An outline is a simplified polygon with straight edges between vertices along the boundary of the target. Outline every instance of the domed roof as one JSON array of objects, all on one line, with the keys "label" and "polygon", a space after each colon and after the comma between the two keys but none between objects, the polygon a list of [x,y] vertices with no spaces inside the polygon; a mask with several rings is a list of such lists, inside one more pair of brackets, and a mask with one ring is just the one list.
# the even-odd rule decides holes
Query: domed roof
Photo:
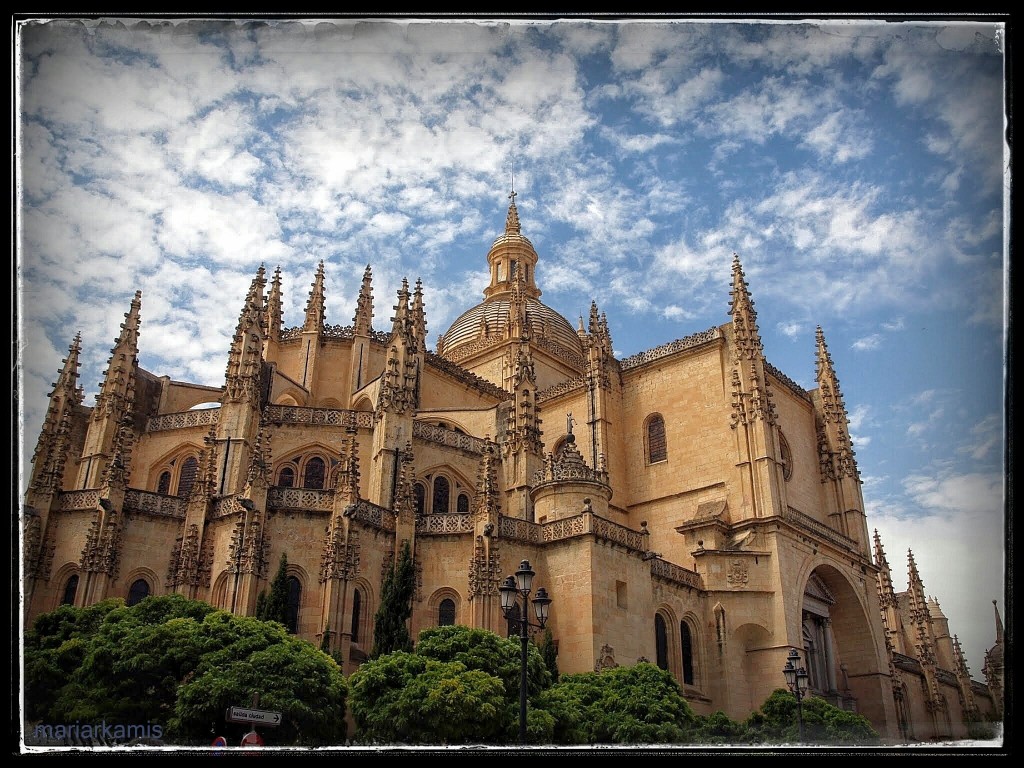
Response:
[{"label": "domed roof", "polygon": [[[438,342],[438,353],[454,362],[490,345],[490,343],[506,339],[506,331],[509,321],[512,302],[510,296],[490,298],[468,310],[456,319]],[[554,310],[533,297],[525,297],[527,326],[532,340],[547,340],[575,356],[583,357],[584,351],[580,337],[567,320]]]},{"label": "domed roof", "polygon": [[[565,318],[538,300],[541,293],[535,282],[535,267],[539,258],[531,242],[522,234],[513,190],[507,216],[505,230],[493,243],[487,257],[491,280],[484,292],[484,301],[463,313],[438,340],[437,353],[453,362],[458,362],[482,350],[519,337],[524,332],[537,347],[544,348],[576,367],[582,367],[584,358],[583,344],[577,332]],[[513,330],[508,328],[514,317],[520,326]]]}]

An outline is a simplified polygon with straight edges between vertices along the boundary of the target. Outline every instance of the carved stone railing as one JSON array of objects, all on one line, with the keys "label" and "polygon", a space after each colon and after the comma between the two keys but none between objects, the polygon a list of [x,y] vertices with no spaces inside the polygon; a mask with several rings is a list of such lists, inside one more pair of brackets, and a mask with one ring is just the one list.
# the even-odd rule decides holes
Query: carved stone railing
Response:
[{"label": "carved stone railing", "polygon": [[334,490],[318,489],[291,488],[274,487],[268,490],[267,501],[268,508],[275,509],[300,509],[322,511],[332,511],[334,502]]},{"label": "carved stone railing", "polygon": [[493,397],[500,402],[512,398],[511,394],[493,383],[462,368],[451,361],[433,352],[427,351],[425,355],[426,362],[433,367],[446,373],[459,381],[484,394]]},{"label": "carved stone railing", "polygon": [[180,519],[185,519],[186,499],[137,489],[128,489],[125,494],[124,503],[126,510],[134,512],[142,512],[153,515],[164,516]]},{"label": "carved stone railing", "polygon": [[356,504],[348,508],[346,512],[352,519],[385,531],[395,531],[395,517],[393,511],[364,500],[359,500]]},{"label": "carved stone railing", "polygon": [[643,531],[638,531],[598,516],[584,514],[583,517],[591,517],[593,532],[597,538],[615,543],[635,551],[646,552],[648,548],[649,534]]},{"label": "carved stone railing", "polygon": [[855,552],[860,552],[860,547],[857,542],[826,525],[788,506],[782,516],[785,520],[814,534],[842,548]]},{"label": "carved stone railing", "polygon": [[581,375],[576,377],[569,379],[537,392],[536,397],[537,403],[545,401],[584,386],[586,379],[585,375]]},{"label": "carved stone railing", "polygon": [[215,519],[221,518],[236,514],[243,511],[243,508],[239,502],[239,496],[227,496],[214,499],[213,505],[212,518]]},{"label": "carved stone railing", "polygon": [[588,512],[573,516],[539,524],[515,518],[499,516],[498,535],[503,538],[513,539],[530,543],[547,543],[592,534],[598,539],[616,544],[637,552],[647,552],[648,533],[634,530]]},{"label": "carved stone railing", "polygon": [[541,525],[521,519],[503,516],[499,516],[498,527],[498,536],[502,538],[516,540],[531,543],[541,543]]},{"label": "carved stone railing", "polygon": [[692,348],[722,337],[721,329],[717,326],[628,357],[620,361],[620,368],[624,371],[668,356],[682,350]]},{"label": "carved stone railing", "polygon": [[474,530],[470,514],[455,514],[432,514],[419,517],[416,522],[416,533],[426,535],[437,535],[470,533]]},{"label": "carved stone railing", "polygon": [[484,452],[485,440],[454,430],[420,421],[413,421],[413,436],[425,440],[460,449],[481,456]]},{"label": "carved stone railing", "polygon": [[357,411],[345,409],[314,408],[298,406],[268,405],[265,410],[264,418],[268,422],[276,424],[307,424],[316,425],[347,426],[353,417],[358,428],[370,429],[373,425],[373,413],[368,411]]},{"label": "carved stone railing", "polygon": [[786,386],[795,394],[807,401],[811,403],[811,397],[806,390],[801,387],[797,383],[774,366],[765,361],[765,370]]},{"label": "carved stone railing", "polygon": [[659,557],[651,559],[651,576],[698,590],[704,590],[703,581],[699,573],[682,567],[664,560]]},{"label": "carved stone railing", "polygon": [[160,415],[148,418],[146,430],[150,432],[178,429],[200,426],[208,426],[218,423],[220,408],[206,408],[202,409]]},{"label": "carved stone railing", "polygon": [[99,504],[99,489],[85,489],[83,490],[65,491],[60,493],[60,508],[65,511],[76,510],[89,510],[96,509]]},{"label": "carved stone railing", "polygon": [[[320,338],[339,340],[350,339],[354,337],[354,328],[350,325],[345,326],[325,324]],[[305,330],[301,325],[281,330],[279,338],[283,342],[301,338]],[[390,333],[381,331],[371,330],[368,336],[374,341],[384,344],[390,340]]]},{"label": "carved stone railing", "polygon": [[534,344],[539,347],[547,350],[574,368],[578,370],[586,367],[587,363],[585,359],[576,351],[570,349],[552,339],[541,336],[534,339]]},{"label": "carved stone railing", "polygon": [[913,672],[919,674],[922,672],[922,668],[918,660],[893,651],[893,662],[896,667],[903,670]]}]

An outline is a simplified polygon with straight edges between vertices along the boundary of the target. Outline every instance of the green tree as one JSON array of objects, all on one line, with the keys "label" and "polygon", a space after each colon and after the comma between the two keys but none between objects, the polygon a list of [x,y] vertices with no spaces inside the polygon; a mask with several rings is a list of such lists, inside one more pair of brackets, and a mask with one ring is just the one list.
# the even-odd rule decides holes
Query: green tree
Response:
[{"label": "green tree", "polygon": [[[490,631],[459,626],[429,628],[419,634],[414,652],[398,651],[365,661],[350,679],[350,704],[359,740],[376,744],[457,744],[474,743],[499,744],[512,742],[517,738],[521,647],[518,640],[505,639]],[[528,645],[528,690],[535,699],[550,683],[551,677],[535,645]],[[550,743],[555,719],[538,709],[535,702],[528,707],[528,736],[533,743]]]},{"label": "green tree", "polygon": [[541,694],[539,705],[554,717],[554,740],[560,744],[667,744],[690,743],[697,725],[697,720],[674,678],[668,672],[647,661],[628,667],[616,667],[598,672],[561,675],[559,682]]},{"label": "green tree", "polygon": [[415,588],[415,571],[409,543],[406,540],[394,567],[387,571],[382,587],[381,601],[374,618],[374,642],[370,655],[370,659],[397,651],[411,651],[413,645],[407,623],[412,613],[412,600]]},{"label": "green tree", "polygon": [[[279,709],[286,715],[280,728],[264,733],[268,743],[329,744],[345,738],[346,681],[336,663],[309,643],[290,636],[280,625],[251,618],[237,617],[181,595],[149,597],[129,609],[119,598],[86,608],[65,607],[40,617],[26,637],[25,674],[30,716],[53,722],[96,722],[161,725],[168,743],[190,744],[207,742],[211,722],[229,733],[246,727],[222,723],[226,707],[248,705],[254,692],[262,694],[261,707]],[[55,674],[66,669],[63,679]]]},{"label": "green tree", "polygon": [[276,621],[287,627],[288,623],[288,588],[287,555],[282,553],[276,574],[270,585],[269,595],[262,591],[258,597],[255,614],[256,618],[267,621]]},{"label": "green tree", "polygon": [[[874,745],[880,742],[879,736],[864,716],[834,707],[821,697],[812,696],[803,700],[801,710],[804,726],[804,743],[818,745]],[[800,741],[796,699],[790,691],[781,688],[775,690],[756,712],[752,713],[745,722],[745,732],[742,737],[744,741],[754,743],[796,743]]]},{"label": "green tree", "polygon": [[559,678],[559,673],[557,665],[557,648],[550,627],[545,628],[543,640],[540,648],[541,655],[552,677],[552,682],[557,682]]}]

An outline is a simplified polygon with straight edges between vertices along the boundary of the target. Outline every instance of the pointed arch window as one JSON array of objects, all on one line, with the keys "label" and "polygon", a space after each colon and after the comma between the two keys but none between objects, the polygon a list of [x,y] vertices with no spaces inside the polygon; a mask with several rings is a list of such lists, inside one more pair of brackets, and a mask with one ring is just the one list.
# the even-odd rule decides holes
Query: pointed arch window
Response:
[{"label": "pointed arch window", "polygon": [[425,499],[426,491],[424,485],[418,481],[413,487],[414,500],[417,517],[422,517],[425,513]]},{"label": "pointed arch window", "polygon": [[191,456],[186,459],[181,468],[181,472],[178,484],[177,496],[181,498],[189,497],[196,481],[198,472],[198,458]]},{"label": "pointed arch window", "polygon": [[462,514],[468,514],[470,506],[468,494],[460,493],[457,499],[457,513]]},{"label": "pointed arch window", "polygon": [[351,636],[351,641],[355,643],[359,642],[359,626],[361,618],[362,600],[361,590],[355,589],[353,597],[352,616],[350,632]]},{"label": "pointed arch window", "polygon": [[664,670],[668,670],[669,666],[668,653],[668,642],[666,622],[661,614],[656,614],[655,618],[656,652],[656,662],[658,667]]},{"label": "pointed arch window", "polygon": [[655,414],[649,417],[646,427],[645,444],[647,455],[647,463],[651,464],[667,460],[667,447],[665,423],[663,417],[659,414]]},{"label": "pointed arch window", "polygon": [[303,487],[309,489],[314,489],[318,490],[324,488],[325,470],[325,464],[322,458],[316,457],[312,457],[306,464],[303,477]]},{"label": "pointed arch window", "polygon": [[451,598],[446,598],[440,602],[438,610],[438,626],[453,626],[455,622],[456,607],[454,602]]},{"label": "pointed arch window", "polygon": [[77,589],[79,582],[79,577],[77,574],[73,574],[66,581],[61,601],[61,605],[74,605],[76,597]]},{"label": "pointed arch window", "polygon": [[694,675],[693,654],[692,637],[689,625],[688,625],[685,620],[680,622],[680,632],[682,657],[683,679],[684,684],[690,685],[694,685]]},{"label": "pointed arch window", "polygon": [[166,495],[170,493],[171,477],[171,471],[165,471],[160,474],[156,491],[157,493]]},{"label": "pointed arch window", "polygon": [[146,580],[141,578],[134,581],[130,587],[127,600],[127,606],[134,606],[150,595],[150,586]]},{"label": "pointed arch window", "polygon": [[287,597],[287,628],[289,633],[296,634],[298,630],[298,624],[302,587],[298,578],[290,575],[287,579],[288,592]]},{"label": "pointed arch window", "polygon": [[450,484],[446,476],[441,475],[435,478],[433,485],[432,514],[443,514],[448,513],[450,500]]},{"label": "pointed arch window", "polygon": [[285,488],[292,488],[295,484],[295,472],[294,468],[290,466],[286,466],[280,470],[278,481],[278,486]]}]

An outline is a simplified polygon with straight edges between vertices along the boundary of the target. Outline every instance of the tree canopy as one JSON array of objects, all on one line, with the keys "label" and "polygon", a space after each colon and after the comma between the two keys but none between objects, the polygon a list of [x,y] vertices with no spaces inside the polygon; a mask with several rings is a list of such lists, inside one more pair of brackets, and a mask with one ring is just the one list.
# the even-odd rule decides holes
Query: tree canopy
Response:
[{"label": "tree canopy", "polygon": [[335,661],[308,642],[292,636],[279,624],[220,612],[206,603],[174,595],[149,597],[129,609],[120,598],[85,608],[63,607],[39,617],[25,639],[25,678],[28,719],[60,723],[99,721],[160,724],[167,742],[182,744],[208,744],[211,726],[225,735],[248,730],[248,726],[224,723],[225,710],[231,706],[250,706],[254,692],[260,695],[259,708],[282,712],[281,726],[263,732],[267,744],[344,744],[347,682]]},{"label": "tree canopy", "polygon": [[388,569],[382,585],[381,601],[374,620],[374,643],[369,658],[373,658],[396,651],[411,651],[413,645],[408,626],[408,621],[412,613],[412,600],[415,589],[415,569],[409,542],[405,541],[393,568]]}]

